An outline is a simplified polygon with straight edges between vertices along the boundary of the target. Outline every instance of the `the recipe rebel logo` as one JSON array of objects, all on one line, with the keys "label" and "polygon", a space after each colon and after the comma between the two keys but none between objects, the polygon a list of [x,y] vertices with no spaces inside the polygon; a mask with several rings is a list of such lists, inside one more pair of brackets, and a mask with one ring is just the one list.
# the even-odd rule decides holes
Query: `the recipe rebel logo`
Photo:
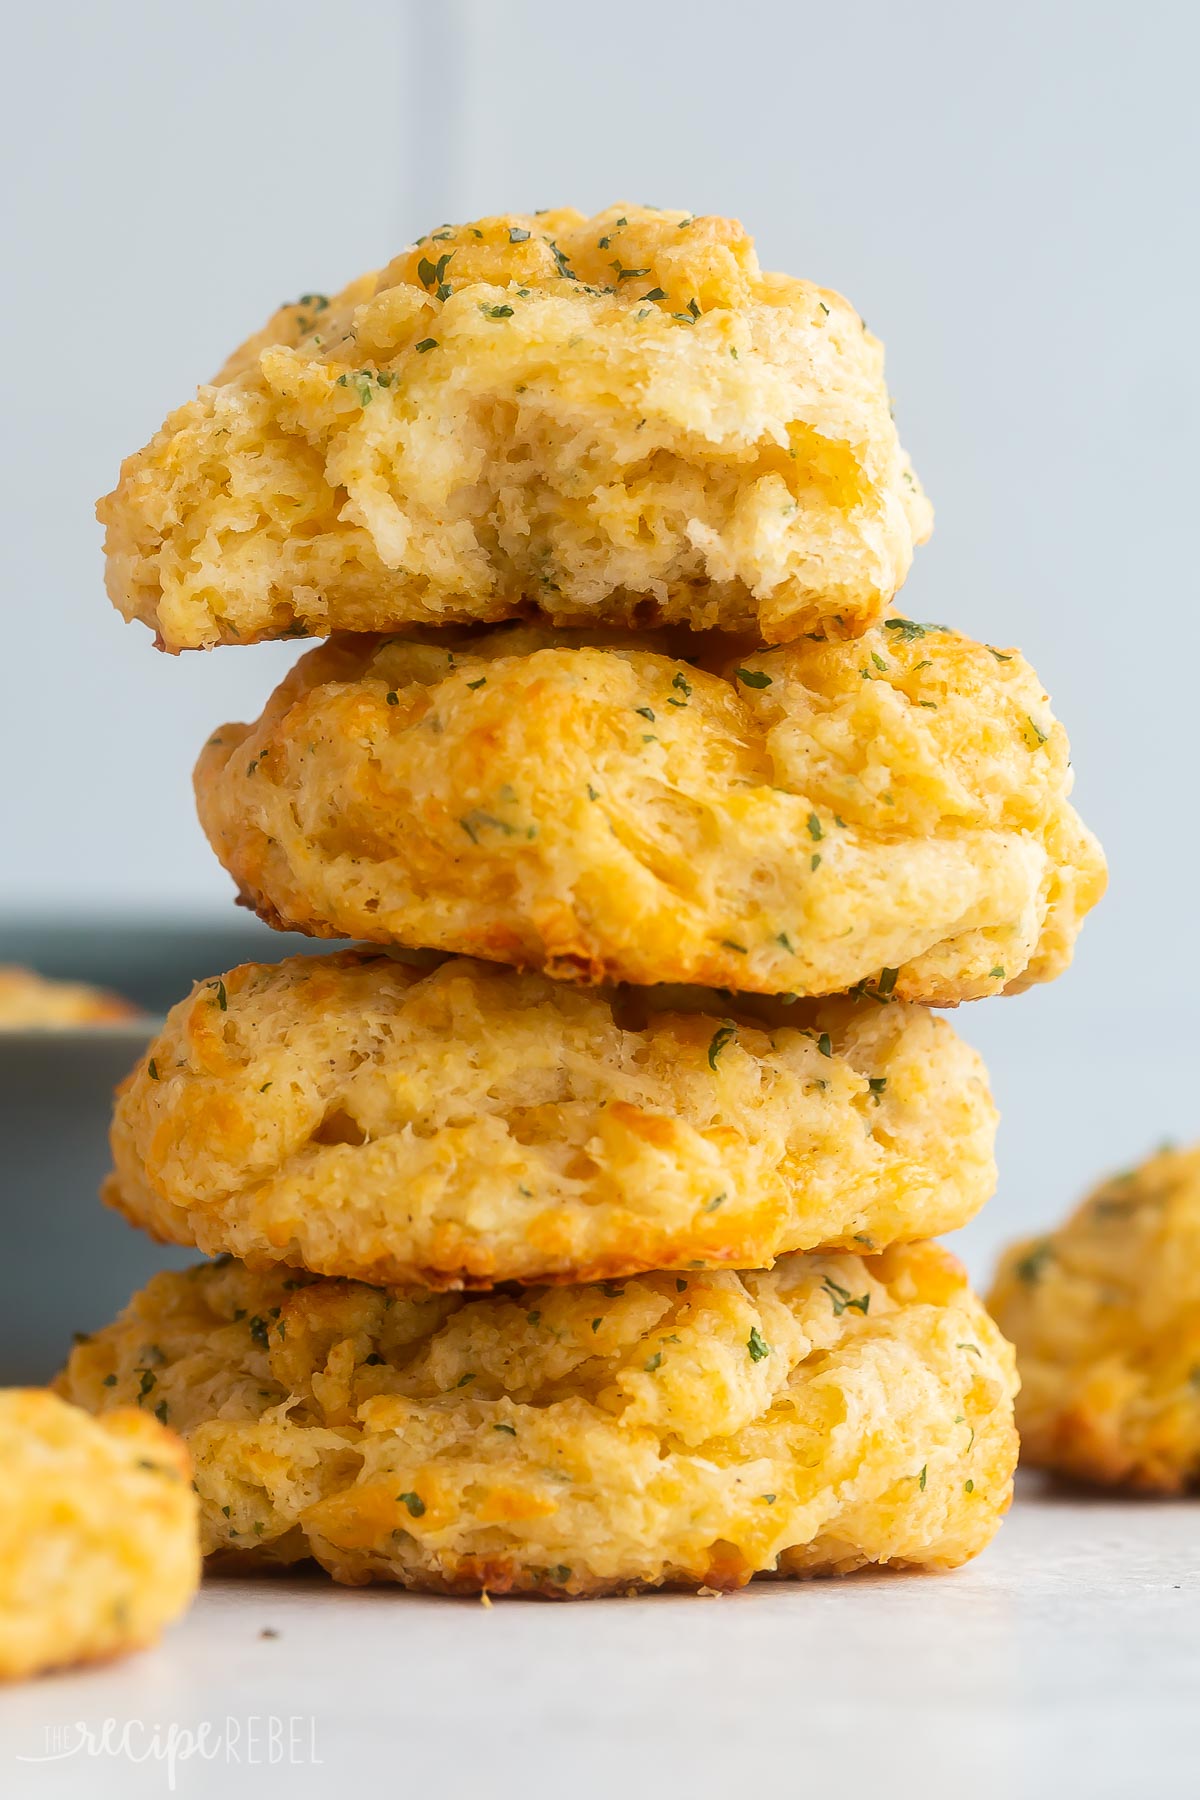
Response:
[{"label": "the recipe rebel logo", "polygon": [[181,1765],[195,1761],[254,1767],[320,1766],[324,1759],[318,1754],[317,1719],[310,1715],[251,1714],[198,1721],[189,1725],[108,1718],[96,1724],[76,1720],[65,1724],[44,1726],[42,1751],[16,1755],[16,1761],[27,1764],[59,1763],[75,1759],[108,1759],[136,1764],[160,1763],[167,1792],[176,1792]]}]

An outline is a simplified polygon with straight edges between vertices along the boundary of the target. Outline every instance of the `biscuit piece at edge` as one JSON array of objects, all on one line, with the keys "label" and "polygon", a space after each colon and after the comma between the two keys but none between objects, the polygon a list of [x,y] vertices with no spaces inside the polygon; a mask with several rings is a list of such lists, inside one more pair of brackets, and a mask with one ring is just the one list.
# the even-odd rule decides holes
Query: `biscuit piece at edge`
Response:
[{"label": "biscuit piece at edge", "polygon": [[941,1020],[916,1007],[847,1000],[790,1005],[681,989],[594,991],[459,958],[423,970],[375,953],[350,952],[242,967],[196,986],[121,1088],[112,1131],[115,1172],[104,1191],[111,1204],[154,1235],[261,1265],[278,1261],[332,1276],[437,1287],[486,1287],[508,1280],[568,1282],[697,1265],[763,1267],[781,1252],[818,1247],[876,1248],[964,1225],[993,1191],[995,1115],[981,1058]]},{"label": "biscuit piece at edge", "polygon": [[139,1009],[118,995],[87,984],[48,978],[22,966],[4,965],[0,967],[0,1030],[67,1029],[78,1026],[114,1024],[139,1017]]},{"label": "biscuit piece at edge", "polygon": [[[96,1419],[44,1389],[0,1389],[0,1679],[22,1678],[45,1670],[117,1655],[149,1644],[188,1605],[199,1579],[198,1509],[188,1456],[180,1439],[157,1422],[143,1391],[146,1410],[123,1403]],[[140,1373],[129,1401],[146,1385]]]},{"label": "biscuit piece at edge", "polygon": [[854,643],[811,642],[731,656],[727,642],[686,640],[694,661],[669,654],[665,639],[602,639],[518,625],[436,640],[340,638],[300,659],[253,726],[226,725],[213,734],[196,767],[197,806],[211,844],[246,899],[269,923],[310,933],[456,951],[582,981],[677,982],[765,993],[832,994],[865,984],[872,993],[943,1006],[1052,979],[1068,964],[1081,921],[1105,889],[1104,856],[1069,802],[1073,779],[1066,736],[1035,673],[1019,654],[976,643],[944,628],[892,617]]},{"label": "biscuit piece at edge", "polygon": [[1002,1259],[988,1305],[1015,1346],[1023,1385],[1017,1411],[1026,1462],[1095,1484],[1169,1494],[1200,1487],[1200,1145],[1186,1150],[1164,1149],[1139,1167],[1104,1181],[1054,1233],[1013,1245]]},{"label": "biscuit piece at edge", "polygon": [[932,517],[891,420],[881,346],[842,297],[808,282],[760,272],[751,239],[734,220],[618,206],[592,219],[570,210],[443,228],[331,299],[313,294],[282,308],[122,469],[118,488],[102,501],[109,596],[126,617],[144,620],[170,651],[280,637],[539,615],[559,623],[672,621],[746,631],[769,643],[815,629],[854,634],[878,616],[901,584]]},{"label": "biscuit piece at edge", "polygon": [[97,1410],[135,1395],[146,1341],[161,1352],[156,1387],[194,1456],[206,1552],[247,1567],[314,1557],[340,1582],[390,1581],[448,1592],[529,1592],[564,1597],[663,1585],[738,1587],[756,1573],[795,1576],[849,1571],[867,1564],[953,1568],[987,1545],[1009,1501],[1015,1456],[1013,1357],[951,1256],[927,1243],[873,1257],[788,1256],[769,1273],[656,1274],[602,1286],[514,1288],[487,1296],[404,1294],[316,1278],[253,1275],[234,1261],[156,1276],[115,1324],[76,1350],[62,1379],[63,1392]]}]

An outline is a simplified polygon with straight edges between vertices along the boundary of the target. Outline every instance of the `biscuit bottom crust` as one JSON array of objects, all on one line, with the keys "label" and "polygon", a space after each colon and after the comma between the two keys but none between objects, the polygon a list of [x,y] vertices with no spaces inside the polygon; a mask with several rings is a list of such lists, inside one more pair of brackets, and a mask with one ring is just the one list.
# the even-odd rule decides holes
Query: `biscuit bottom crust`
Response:
[{"label": "biscuit bottom crust", "polygon": [[965,1224],[993,1190],[995,1116],[981,1059],[940,1019],[920,1008],[849,1000],[789,1005],[682,989],[595,991],[460,958],[417,968],[379,953],[348,952],[243,966],[195,986],[121,1088],[111,1134],[115,1168],[104,1195],[127,1218],[161,1238],[235,1256],[256,1267],[282,1262],[314,1273],[392,1285],[483,1288],[509,1280],[575,1282],[699,1266],[762,1268],[783,1251],[872,1248]]},{"label": "biscuit bottom crust", "polygon": [[391,1291],[320,1278],[254,1274],[232,1260],[156,1276],[116,1323],[76,1349],[59,1383],[64,1394],[99,1412],[135,1397],[164,1406],[194,1457],[205,1552],[244,1565],[289,1564],[312,1556],[344,1584],[383,1580],[454,1593],[521,1592],[566,1597],[665,1585],[739,1587],[756,1574],[799,1577],[881,1564],[951,1568],[987,1544],[1009,1502],[1017,1445],[1012,1416],[1015,1375],[1011,1351],[970,1291],[960,1266],[937,1246],[923,1243],[872,1256],[788,1256],[770,1272],[661,1275],[573,1288],[515,1288],[485,1296]]},{"label": "biscuit bottom crust", "polygon": [[1200,1145],[1186,1150],[1167,1149],[1097,1187],[1055,1233],[1014,1244],[1004,1255],[988,1302],[992,1312],[1015,1346],[1023,1385],[1017,1411],[1025,1462],[1097,1485],[1171,1495],[1200,1487],[1200,1150]]},{"label": "biscuit bottom crust", "polygon": [[603,641],[520,626],[418,640],[341,637],[300,659],[252,726],[224,725],[210,739],[196,766],[196,804],[211,845],[246,900],[270,924],[309,933],[469,954],[580,982],[687,983],[754,993],[837,994],[861,986],[876,994],[942,1007],[1052,979],[1068,965],[1083,918],[1105,890],[1104,856],[1072,807],[1068,741],[1034,672],[1015,651],[997,651],[938,626],[892,618],[854,643],[810,642],[731,656],[728,641],[675,640],[690,658],[666,652],[666,637]]},{"label": "biscuit bottom crust", "polygon": [[198,1584],[200,1564],[196,1503],[185,1446],[146,1411],[119,1405],[95,1419],[47,1390],[0,1391],[0,1679],[18,1679],[45,1670],[116,1655],[153,1642],[164,1625],[184,1610]]}]

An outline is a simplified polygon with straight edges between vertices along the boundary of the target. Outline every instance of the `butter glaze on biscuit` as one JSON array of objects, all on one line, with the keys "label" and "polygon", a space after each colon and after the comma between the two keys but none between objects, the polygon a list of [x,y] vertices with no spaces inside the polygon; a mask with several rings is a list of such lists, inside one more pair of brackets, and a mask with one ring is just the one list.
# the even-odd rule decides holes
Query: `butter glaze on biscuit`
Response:
[{"label": "butter glaze on biscuit", "polygon": [[314,1557],[341,1583],[387,1580],[453,1593],[528,1592],[565,1597],[664,1585],[739,1587],[756,1574],[792,1576],[845,1572],[873,1563],[948,1569],[969,1559],[989,1542],[1009,1501],[1015,1456],[1012,1353],[969,1289],[959,1265],[936,1245],[915,1245],[872,1258],[789,1256],[768,1273],[656,1274],[602,1287],[518,1288],[483,1297],[399,1293],[310,1277],[254,1276],[235,1262],[157,1275],[117,1322],[74,1352],[61,1386],[96,1411],[135,1396],[148,1344],[159,1353],[156,1388],[194,1456],[206,1553],[247,1568]]},{"label": "butter glaze on biscuit", "polygon": [[265,638],[540,615],[559,623],[677,621],[749,632],[769,643],[817,629],[853,634],[878,617],[903,580],[932,519],[890,418],[881,347],[842,297],[804,281],[760,272],[751,240],[737,221],[625,206],[589,219],[571,210],[443,228],[333,298],[311,294],[284,308],[123,467],[118,488],[102,501],[109,596],[127,618],[146,621],[169,651]]}]

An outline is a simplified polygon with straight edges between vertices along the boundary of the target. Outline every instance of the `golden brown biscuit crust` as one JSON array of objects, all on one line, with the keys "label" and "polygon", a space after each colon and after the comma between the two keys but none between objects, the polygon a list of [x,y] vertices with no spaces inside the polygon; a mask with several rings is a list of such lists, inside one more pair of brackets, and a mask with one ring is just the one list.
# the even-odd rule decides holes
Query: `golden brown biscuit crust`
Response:
[{"label": "golden brown biscuit crust", "polygon": [[187,1606],[199,1580],[198,1503],[190,1483],[191,1468],[183,1443],[146,1411],[120,1405],[97,1420],[44,1389],[0,1390],[0,1679],[20,1679],[45,1670],[125,1653],[149,1643]]},{"label": "golden brown biscuit crust", "polygon": [[192,1448],[207,1554],[237,1553],[247,1566],[315,1557],[340,1582],[383,1580],[454,1593],[529,1592],[565,1597],[665,1585],[739,1587],[754,1575],[836,1573],[873,1563],[952,1568],[985,1547],[1009,1501],[1015,1453],[1012,1353],[974,1298],[957,1263],[935,1246],[920,1244],[873,1257],[786,1257],[769,1273],[643,1276],[621,1284],[507,1291],[479,1297],[395,1293],[316,1278],[253,1275],[234,1262],[157,1276],[115,1324],[73,1353],[61,1389],[97,1411],[137,1393],[149,1345],[157,1354],[154,1389]]},{"label": "golden brown biscuit crust", "polygon": [[308,932],[457,951],[584,981],[677,982],[758,992],[837,993],[865,983],[873,993],[942,1006],[1051,979],[1067,965],[1081,920],[1105,888],[1104,857],[1067,800],[1072,786],[1067,740],[1034,673],[1018,654],[978,644],[945,629],[892,618],[854,643],[808,642],[739,656],[690,640],[716,673],[633,639],[601,641],[516,626],[437,640],[340,638],[301,659],[253,726],[224,725],[203,750],[195,776],[200,817],[214,849],[247,900],[269,923]]},{"label": "golden brown biscuit crust", "polygon": [[891,421],[881,347],[842,297],[806,282],[760,272],[751,241],[737,221],[624,207],[588,219],[575,211],[505,216],[438,231],[331,300],[312,294],[281,310],[123,467],[119,487],[102,501],[109,595],[124,615],[150,623],[168,650],[274,637],[540,615],[561,623],[670,620],[749,631],[770,643],[816,628],[855,632],[878,616],[902,581],[932,519]]},{"label": "golden brown biscuit crust", "polygon": [[239,968],[195,987],[121,1089],[112,1132],[115,1173],[105,1189],[110,1203],[158,1237],[235,1255],[258,1266],[280,1261],[326,1275],[437,1287],[486,1287],[508,1280],[570,1282],[697,1265],[759,1267],[794,1249],[878,1247],[962,1225],[992,1193],[995,1116],[981,1060],[940,1020],[918,1008],[842,1000],[789,1006],[686,990],[595,992],[459,958],[422,970],[378,954],[350,953]]},{"label": "golden brown biscuit crust", "polygon": [[1017,1412],[1025,1460],[1036,1465],[1095,1484],[1173,1494],[1200,1486],[1200,1151],[1199,1147],[1159,1152],[1138,1168],[1103,1182],[1055,1233],[1011,1246],[1000,1266],[988,1305],[1017,1350],[1023,1386]]}]

